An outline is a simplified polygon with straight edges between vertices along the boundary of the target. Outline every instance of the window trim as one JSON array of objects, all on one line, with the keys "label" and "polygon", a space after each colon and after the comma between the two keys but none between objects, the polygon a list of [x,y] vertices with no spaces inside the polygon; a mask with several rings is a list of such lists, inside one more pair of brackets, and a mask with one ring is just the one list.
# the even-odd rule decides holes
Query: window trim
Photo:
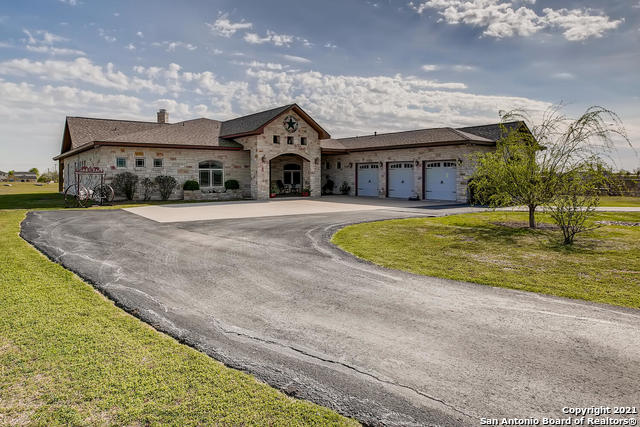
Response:
[{"label": "window trim", "polygon": [[[153,167],[156,168],[163,168],[164,166],[163,158],[154,158],[153,161]],[[159,165],[156,165],[156,162],[159,162]]]},{"label": "window trim", "polygon": [[[223,187],[225,180],[224,163],[217,160],[206,160],[198,163],[198,182],[202,188],[210,188]],[[206,171],[208,175],[209,185],[203,185],[201,181],[201,173]],[[203,168],[199,165],[206,162],[214,162],[220,165],[219,167],[207,167]],[[215,185],[214,180],[214,174],[219,171],[220,172],[221,180],[219,185]]]},{"label": "window trim", "polygon": [[[146,158],[142,157],[136,157],[134,161],[134,165],[136,169],[139,169],[146,168]],[[141,160],[142,162],[142,166],[138,166],[138,161]]]},{"label": "window trim", "polygon": [[300,144],[303,145],[307,145],[307,137],[301,137],[300,140]]},{"label": "window trim", "polygon": [[278,135],[273,135],[273,144],[280,144],[280,136]]},{"label": "window trim", "polygon": [[286,139],[287,137],[286,141],[287,139],[287,145],[293,145],[294,143],[294,137],[292,136],[287,136]]},{"label": "window trim", "polygon": [[[116,168],[119,169],[126,169],[127,167],[127,158],[125,157],[116,157]],[[123,160],[124,161],[124,165],[123,166],[119,166],[119,160]]]}]

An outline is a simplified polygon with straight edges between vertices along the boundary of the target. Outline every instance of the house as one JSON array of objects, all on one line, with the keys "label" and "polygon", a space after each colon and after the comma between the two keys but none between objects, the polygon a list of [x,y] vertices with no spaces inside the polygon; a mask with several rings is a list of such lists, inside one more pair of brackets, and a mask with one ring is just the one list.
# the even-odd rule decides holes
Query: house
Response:
[{"label": "house", "polygon": [[10,182],[36,182],[37,180],[37,176],[35,173],[31,172],[19,172],[17,171],[12,174],[7,176],[7,180]]},{"label": "house", "polygon": [[[493,149],[502,132],[499,124],[454,129],[447,127],[335,139],[296,103],[224,121],[202,118],[169,124],[167,111],[159,110],[156,122],[67,117],[63,134],[61,153],[53,159],[59,161],[60,191],[75,181],[75,171],[83,167],[96,167],[104,170],[107,183],[118,173],[129,170],[142,178],[171,174],[180,184],[187,180],[197,180],[204,191],[223,191],[226,180],[238,180],[243,197],[266,200],[274,188],[280,193],[298,193],[304,188],[309,189],[312,196],[319,196],[329,180],[334,183],[334,194],[344,182],[351,196],[415,198],[467,202],[467,182],[473,170],[470,156]],[[171,198],[182,198],[181,190],[177,188]],[[509,123],[508,127],[518,127],[521,123]]]},{"label": "house", "polygon": [[0,182],[5,181],[7,181],[8,177],[8,173],[3,171],[0,171]]}]

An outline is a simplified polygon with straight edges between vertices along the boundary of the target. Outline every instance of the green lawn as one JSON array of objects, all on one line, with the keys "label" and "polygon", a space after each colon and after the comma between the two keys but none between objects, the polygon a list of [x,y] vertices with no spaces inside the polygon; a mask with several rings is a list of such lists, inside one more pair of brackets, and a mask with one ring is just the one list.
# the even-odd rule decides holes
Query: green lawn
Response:
[{"label": "green lawn", "polygon": [[603,196],[600,200],[600,205],[608,207],[640,207],[640,197],[618,196]]},{"label": "green lawn", "polygon": [[[47,259],[18,236],[26,210],[0,210],[0,425],[217,425],[356,425],[356,422],[315,404],[291,398],[246,374],[226,367],[202,353],[181,344],[122,311],[75,275]],[[35,200],[43,196],[37,194],[23,199],[35,205]]]},{"label": "green lawn", "polygon": [[[559,230],[532,230],[514,226],[513,221],[525,226],[527,214],[510,212],[488,212],[436,218],[424,218],[397,220],[358,224],[346,227],[335,234],[332,241],[348,252],[383,266],[419,274],[580,299],[636,308],[640,308],[640,227],[622,226],[605,226],[577,236],[574,247],[562,247]],[[597,220],[640,222],[640,213],[598,213]],[[543,214],[540,219],[549,221]]]}]

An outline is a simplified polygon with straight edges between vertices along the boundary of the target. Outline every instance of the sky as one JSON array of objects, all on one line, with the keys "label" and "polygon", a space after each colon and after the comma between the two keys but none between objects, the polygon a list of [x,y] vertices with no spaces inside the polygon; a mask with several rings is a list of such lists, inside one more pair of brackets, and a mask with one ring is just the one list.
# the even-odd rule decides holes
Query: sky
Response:
[{"label": "sky", "polygon": [[578,116],[590,105],[602,105],[620,114],[635,150],[621,143],[613,158],[617,167],[632,170],[640,166],[640,0],[401,0],[245,1],[241,0],[175,1],[20,0],[0,4],[0,170],[54,169],[53,157],[60,152],[65,115],[154,121],[157,109],[167,108],[171,122],[201,117],[223,120],[289,103],[296,102],[334,137],[341,137],[431,127],[478,125],[499,122],[499,112],[519,108],[539,115],[553,104],[564,103],[567,114]]}]

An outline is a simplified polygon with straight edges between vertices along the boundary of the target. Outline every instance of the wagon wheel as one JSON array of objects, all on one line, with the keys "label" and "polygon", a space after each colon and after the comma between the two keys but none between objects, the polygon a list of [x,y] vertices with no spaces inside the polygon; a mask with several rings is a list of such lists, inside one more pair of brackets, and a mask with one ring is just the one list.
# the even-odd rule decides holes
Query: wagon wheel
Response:
[{"label": "wagon wheel", "polygon": [[88,205],[90,197],[90,192],[85,187],[81,185],[77,187],[78,191],[76,195],[76,185],[72,184],[66,188],[64,195],[64,203],[66,208],[73,208],[84,207]]},{"label": "wagon wheel", "polygon": [[99,184],[94,187],[92,196],[93,200],[101,204],[106,203],[110,203],[114,200],[115,194],[113,189],[110,185],[106,184]]}]

